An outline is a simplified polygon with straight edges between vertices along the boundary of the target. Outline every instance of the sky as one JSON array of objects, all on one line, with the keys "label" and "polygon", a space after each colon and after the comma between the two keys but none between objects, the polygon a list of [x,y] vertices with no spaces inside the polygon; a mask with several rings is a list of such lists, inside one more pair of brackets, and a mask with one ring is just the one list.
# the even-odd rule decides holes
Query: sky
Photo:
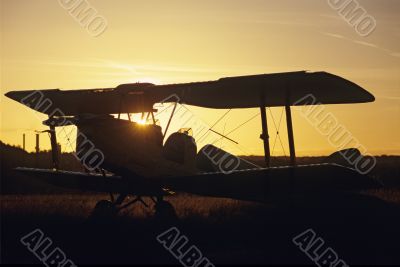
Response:
[{"label": "sky", "polygon": [[[1,0],[1,55],[0,104],[1,120],[0,141],[22,146],[22,134],[26,133],[26,148],[30,151],[34,150],[35,131],[46,129],[41,123],[46,117],[5,97],[5,93],[12,90],[35,89],[54,89],[111,88],[123,83],[148,82],[159,84],[212,80],[224,77],[242,75],[304,70],[329,72],[353,81],[376,96],[376,101],[371,103],[348,105],[329,105],[324,107],[324,112],[331,112],[342,126],[350,132],[356,142],[361,145],[371,154],[400,154],[400,45],[400,1],[393,0],[367,1],[356,1],[376,22],[376,27],[372,33],[363,37],[324,0],[263,0],[205,0],[201,1],[129,0],[86,0],[106,22],[107,26],[99,36],[93,36],[61,5],[73,0]],[[219,140],[216,144],[235,154],[263,155],[262,142],[259,138],[261,127],[258,109],[231,110],[213,129],[225,134],[253,117],[248,123],[228,135],[237,145],[227,140]],[[338,146],[333,143],[304,117],[301,109],[293,108],[293,122],[297,155],[327,155],[337,150]],[[282,108],[272,108],[268,113],[271,148],[274,155],[288,155],[288,147],[284,114],[281,121]],[[196,107],[186,106],[195,120],[211,127],[227,110],[210,110]],[[174,121],[169,133],[183,127],[191,127],[178,119]],[[65,135],[59,138],[65,152],[72,148]],[[48,136],[41,134],[41,149],[49,148]],[[166,113],[159,116],[163,127],[168,117]],[[275,137],[280,120],[281,124],[279,130],[281,140]],[[59,129],[65,134],[75,129]],[[199,142],[198,149],[202,146],[204,142]],[[195,137],[202,137],[197,133],[193,133]]]}]

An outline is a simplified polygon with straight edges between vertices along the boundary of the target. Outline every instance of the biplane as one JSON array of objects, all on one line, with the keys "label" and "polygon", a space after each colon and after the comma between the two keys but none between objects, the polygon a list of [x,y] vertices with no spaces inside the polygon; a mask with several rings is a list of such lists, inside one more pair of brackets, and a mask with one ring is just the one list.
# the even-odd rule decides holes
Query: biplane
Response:
[{"label": "biplane", "polygon": [[[299,71],[291,72],[222,78],[214,81],[159,85],[144,83],[122,84],[115,88],[74,90],[51,89],[47,90],[12,91],[5,94],[6,96],[48,116],[43,123],[48,126],[52,145],[53,169],[41,169],[18,167],[17,171],[57,186],[87,191],[110,193],[110,200],[103,200],[97,203],[95,210],[102,214],[114,213],[139,201],[144,203],[142,197],[149,197],[154,202],[157,215],[173,211],[173,206],[163,198],[175,192],[182,192],[213,197],[220,197],[259,202],[272,202],[298,195],[309,196],[315,193],[334,192],[352,192],[381,186],[377,181],[358,172],[353,168],[332,160],[313,165],[297,165],[291,111],[291,106],[313,105],[313,103],[298,101],[309,94],[318,99],[318,104],[346,104],[374,102],[374,96],[356,84],[341,77],[325,72],[315,72]],[[198,150],[194,137],[185,129],[171,134],[165,139],[166,130],[157,125],[154,115],[156,103],[184,104],[214,109],[260,108],[262,131],[260,137],[263,141],[265,156],[265,167],[257,168],[247,162],[241,160],[232,171],[221,171],[216,162],[215,157],[234,156],[210,144]],[[290,165],[282,167],[270,167],[270,150],[266,107],[285,107],[290,154]],[[94,144],[97,155],[89,159],[81,156],[82,165],[86,166],[82,172],[73,172],[59,169],[59,164],[56,128],[64,125],[76,125],[78,133],[76,149],[78,155],[93,148],[87,144]],[[146,114],[151,123],[145,125],[129,120],[120,118],[120,114]],[[87,161],[100,163],[91,169]],[[174,110],[169,119],[167,129],[173,117]],[[329,159],[337,158],[338,152]],[[100,154],[105,157],[99,162]]]}]

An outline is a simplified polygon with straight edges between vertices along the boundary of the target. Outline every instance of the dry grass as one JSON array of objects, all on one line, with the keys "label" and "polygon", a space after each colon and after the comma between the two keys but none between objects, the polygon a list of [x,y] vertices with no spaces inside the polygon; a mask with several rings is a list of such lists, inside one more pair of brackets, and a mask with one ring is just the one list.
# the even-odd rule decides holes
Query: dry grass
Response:
[{"label": "dry grass", "polygon": [[[179,220],[172,222],[183,234],[216,264],[223,263],[234,264],[238,263],[269,264],[283,263],[288,264],[311,264],[308,257],[302,254],[291,241],[294,236],[309,228],[313,229],[339,251],[349,264],[389,264],[400,263],[398,255],[398,241],[400,237],[398,226],[400,222],[398,205],[390,205],[374,201],[360,202],[355,199],[357,204],[350,208],[327,209],[323,206],[316,209],[297,209],[289,207],[278,209],[255,203],[219,198],[211,198],[182,194],[166,198],[175,207]],[[112,263],[129,264],[141,263],[174,264],[179,263],[156,240],[156,236],[171,226],[169,221],[153,220],[153,210],[138,203],[123,212],[119,217],[97,223],[87,219],[98,200],[110,198],[107,194],[52,194],[48,195],[1,195],[2,235],[2,261],[8,263],[38,263],[37,259],[33,256],[20,244],[19,239],[34,229],[39,228],[54,240],[78,265],[83,263],[96,264]],[[400,203],[400,190],[382,190],[365,192],[391,202]],[[152,205],[150,199],[145,198],[146,203]]]},{"label": "dry grass", "polygon": [[[2,213],[9,214],[15,213],[29,215],[29,214],[40,215],[60,215],[81,218],[87,218],[95,206],[97,202],[103,199],[109,199],[109,194],[49,194],[45,195],[0,195]],[[179,194],[166,198],[174,207],[179,218],[186,219],[193,217],[200,218],[220,217],[225,216],[240,216],[243,210],[253,207],[261,206],[261,204],[225,198],[220,198],[204,197],[186,194]],[[139,202],[121,212],[122,216],[132,216],[140,218],[147,218],[153,215],[153,208],[154,203],[148,198],[142,198],[150,207],[146,207]],[[388,202],[400,204],[400,189],[380,189],[363,192],[364,194],[374,196]],[[126,202],[133,198],[127,198]]]},{"label": "dry grass", "polygon": [[400,204],[400,189],[380,189],[378,190],[371,190],[366,192],[366,194],[377,197],[385,201],[393,203]]},{"label": "dry grass", "polygon": [[[109,199],[109,195],[105,194],[60,194],[58,195],[51,194],[47,195],[6,195],[0,196],[2,213],[10,214],[11,213],[43,215],[64,215],[73,217],[86,218],[90,213],[98,201],[104,199]],[[181,194],[182,195],[171,196],[166,198],[174,207],[179,218],[201,217],[206,218],[215,213],[226,208],[226,213],[233,214],[238,213],[244,206],[253,206],[258,204],[230,199],[218,198],[212,198]],[[153,215],[153,202],[148,198],[142,199],[148,204],[150,209],[141,204],[137,203],[121,212],[122,215],[144,218],[149,217]],[[133,198],[125,200],[128,201]]]}]

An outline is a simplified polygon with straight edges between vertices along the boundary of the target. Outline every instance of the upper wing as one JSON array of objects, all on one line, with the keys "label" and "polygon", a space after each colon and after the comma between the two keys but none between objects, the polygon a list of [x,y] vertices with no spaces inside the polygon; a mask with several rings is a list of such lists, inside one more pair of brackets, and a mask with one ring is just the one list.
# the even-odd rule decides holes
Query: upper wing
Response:
[{"label": "upper wing", "polygon": [[[31,108],[47,114],[53,113],[56,108],[60,109],[64,115],[77,115],[87,113],[95,114],[132,113],[152,111],[153,104],[163,102],[176,102],[210,108],[248,108],[259,107],[262,101],[268,107],[291,105],[315,105],[307,101],[298,101],[311,94],[320,104],[362,103],[374,101],[374,96],[356,84],[338,76],[323,72],[309,72],[301,71],[296,72],[268,74],[223,78],[215,81],[161,85],[157,85],[146,83],[124,84],[115,88],[84,90],[70,90],[62,91],[58,89],[33,91],[16,91],[8,92],[6,96]],[[52,107],[47,108],[50,102]]]},{"label": "upper wing", "polygon": [[[155,99],[159,101],[165,99],[172,95],[176,95],[180,103],[209,108],[252,108],[259,107],[263,104],[268,107],[292,105],[312,105],[317,104],[301,100],[311,95],[321,104],[361,103],[374,101],[374,96],[356,84],[338,76],[324,72],[309,72],[302,71],[298,72],[294,72],[245,76],[223,78],[216,81],[197,83],[165,85],[157,86],[157,90],[154,91]],[[131,85],[122,85],[118,87],[127,89]]]}]

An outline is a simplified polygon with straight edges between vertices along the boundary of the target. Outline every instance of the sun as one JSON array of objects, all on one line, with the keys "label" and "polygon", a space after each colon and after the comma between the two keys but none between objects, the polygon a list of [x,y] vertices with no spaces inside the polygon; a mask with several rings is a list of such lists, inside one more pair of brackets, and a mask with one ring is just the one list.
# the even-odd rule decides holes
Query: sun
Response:
[{"label": "sun", "polygon": [[141,125],[145,125],[146,123],[146,119],[144,118],[142,119],[140,119],[136,122]]}]

